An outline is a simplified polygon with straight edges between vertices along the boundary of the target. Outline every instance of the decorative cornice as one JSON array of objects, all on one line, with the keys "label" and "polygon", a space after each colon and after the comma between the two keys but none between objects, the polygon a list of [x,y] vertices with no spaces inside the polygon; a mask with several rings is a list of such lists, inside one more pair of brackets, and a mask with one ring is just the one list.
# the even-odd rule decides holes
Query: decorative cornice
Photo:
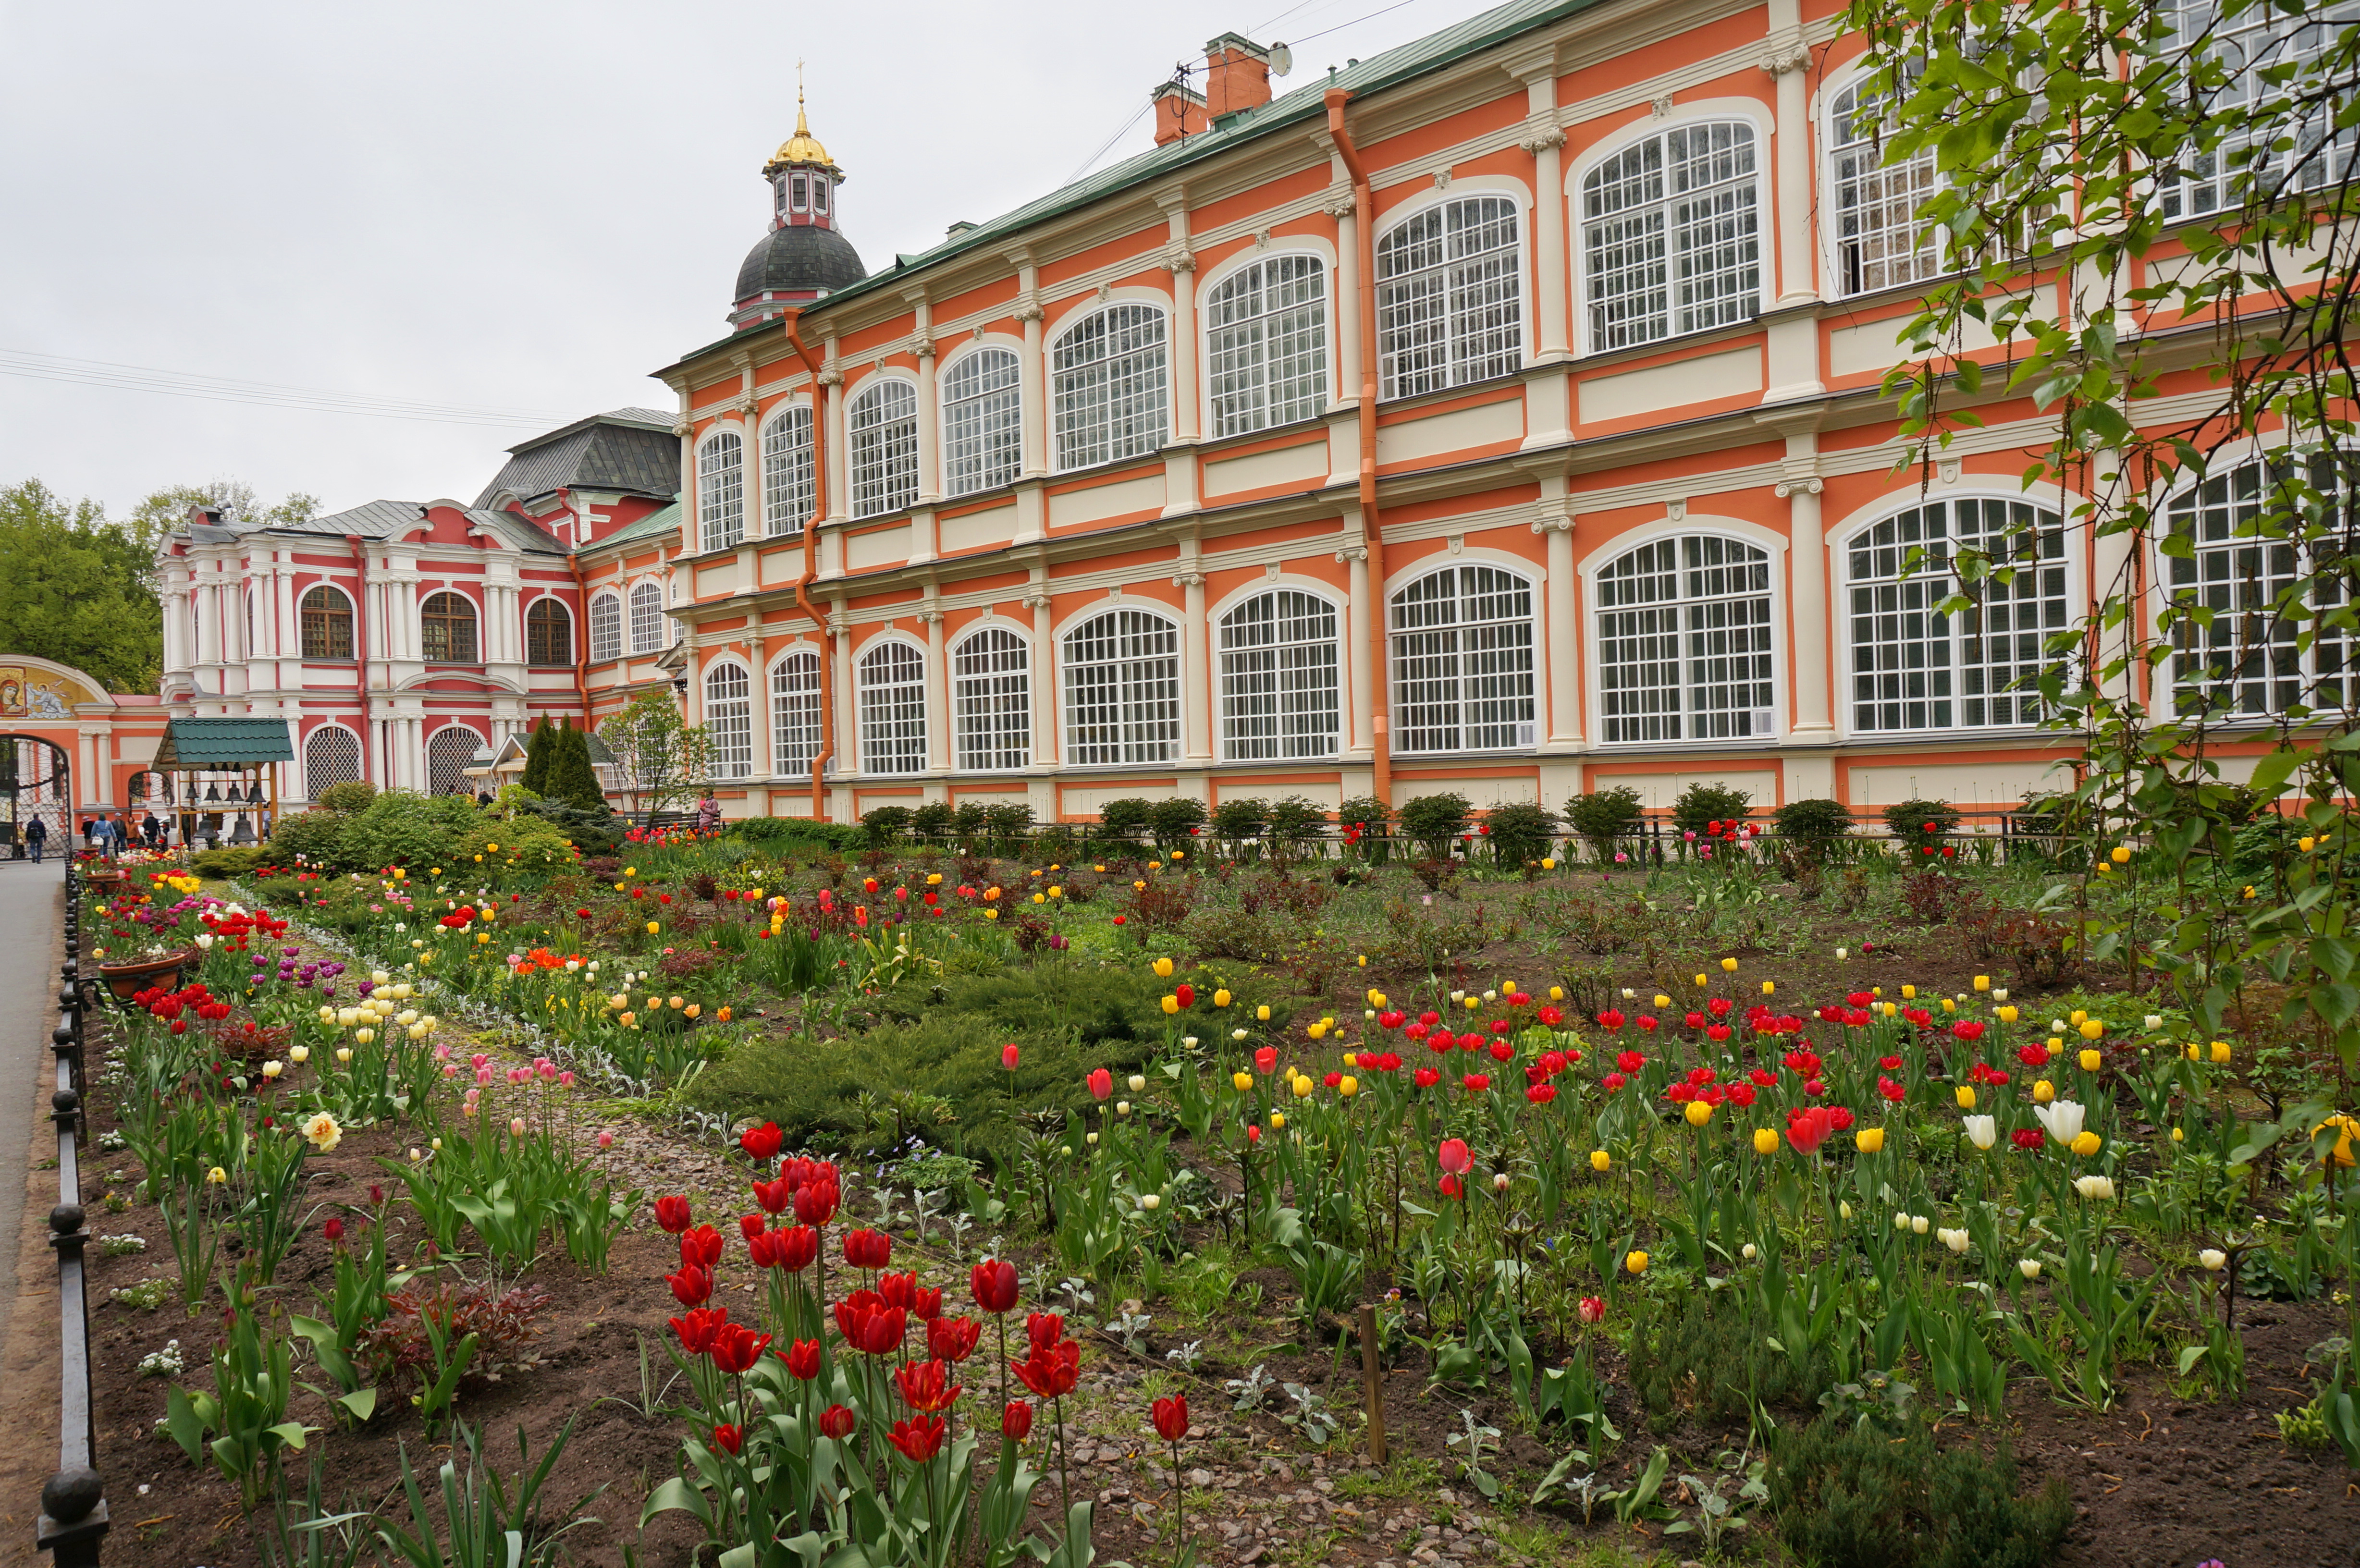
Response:
[{"label": "decorative cornice", "polygon": [[824,387],[834,388],[841,386],[845,378],[841,367],[829,364],[822,368],[817,378],[819,385]]},{"label": "decorative cornice", "polygon": [[1363,562],[1368,559],[1369,553],[1367,547],[1363,545],[1350,545],[1334,551],[1334,560],[1338,563]]},{"label": "decorative cornice", "polygon": [[1552,127],[1520,141],[1517,146],[1528,155],[1536,158],[1545,152],[1562,148],[1568,138],[1563,129]]},{"label": "decorative cornice", "polygon": [[1775,77],[1804,69],[1809,64],[1810,52],[1808,45],[1798,32],[1772,39],[1756,61],[1758,69]]},{"label": "decorative cornice", "polygon": [[1022,596],[1020,602],[1024,607],[1037,612],[1052,608],[1054,601],[1052,594],[1044,591],[1036,591],[1027,593]]},{"label": "decorative cornice", "polygon": [[931,336],[922,335],[914,340],[912,346],[912,352],[914,356],[922,360],[934,358],[937,353],[937,344]]},{"label": "decorative cornice", "polygon": [[1781,481],[1774,486],[1774,495],[1780,499],[1786,499],[1797,494],[1815,496],[1823,493],[1824,482],[1817,476],[1792,478]]},{"label": "decorative cornice", "polygon": [[1172,248],[1165,253],[1161,263],[1164,268],[1175,274],[1193,273],[1197,267],[1197,258],[1195,253],[1183,245]]},{"label": "decorative cornice", "polygon": [[1174,576],[1171,581],[1173,585],[1185,589],[1200,589],[1205,585],[1207,579],[1203,573],[1195,572],[1185,572]]}]

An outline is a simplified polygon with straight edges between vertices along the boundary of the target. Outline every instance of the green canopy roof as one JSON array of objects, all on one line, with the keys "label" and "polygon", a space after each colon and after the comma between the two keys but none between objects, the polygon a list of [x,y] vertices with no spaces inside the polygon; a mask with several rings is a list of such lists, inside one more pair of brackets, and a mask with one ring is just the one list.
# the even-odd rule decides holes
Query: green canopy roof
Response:
[{"label": "green canopy roof", "polygon": [[293,759],[289,724],[283,719],[249,717],[172,718],[150,767],[158,770],[236,768]]}]

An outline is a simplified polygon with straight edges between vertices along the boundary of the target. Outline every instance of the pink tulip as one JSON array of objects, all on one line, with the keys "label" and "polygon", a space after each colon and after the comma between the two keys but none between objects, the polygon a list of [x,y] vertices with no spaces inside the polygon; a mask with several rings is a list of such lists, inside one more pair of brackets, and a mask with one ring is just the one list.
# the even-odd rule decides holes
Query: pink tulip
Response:
[{"label": "pink tulip", "polygon": [[611,1149],[615,1140],[613,1131],[602,1129],[597,1136],[597,1145],[601,1149]]}]

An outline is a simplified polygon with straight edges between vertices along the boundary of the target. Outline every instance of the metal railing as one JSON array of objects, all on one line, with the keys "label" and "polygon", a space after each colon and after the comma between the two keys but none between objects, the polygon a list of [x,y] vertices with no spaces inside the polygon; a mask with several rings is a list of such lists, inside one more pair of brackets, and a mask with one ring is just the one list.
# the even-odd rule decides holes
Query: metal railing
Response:
[{"label": "metal railing", "polygon": [[42,1485],[36,1546],[50,1553],[56,1568],[95,1568],[110,1521],[101,1476],[95,1467],[95,1421],[92,1389],[87,1279],[83,1254],[90,1238],[80,1192],[78,1157],[85,1133],[84,989],[79,973],[81,879],[70,856],[65,868],[66,909],[58,1021],[50,1035],[55,1062],[51,1116],[56,1127],[60,1200],[49,1217],[50,1242],[58,1257],[60,1347],[59,1469]]}]

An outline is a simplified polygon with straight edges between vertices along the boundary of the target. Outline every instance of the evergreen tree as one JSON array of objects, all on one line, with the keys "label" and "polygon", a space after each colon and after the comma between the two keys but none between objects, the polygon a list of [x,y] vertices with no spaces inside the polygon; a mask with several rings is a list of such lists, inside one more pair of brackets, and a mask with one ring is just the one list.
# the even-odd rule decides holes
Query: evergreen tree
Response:
[{"label": "evergreen tree", "polygon": [[586,732],[569,725],[561,730],[553,745],[548,794],[588,812],[602,813],[607,810],[605,793],[599,783],[588,750]]},{"label": "evergreen tree", "polygon": [[536,794],[546,796],[549,792],[552,746],[555,725],[545,717],[533,727],[528,745],[524,769],[519,781],[523,788]]}]

